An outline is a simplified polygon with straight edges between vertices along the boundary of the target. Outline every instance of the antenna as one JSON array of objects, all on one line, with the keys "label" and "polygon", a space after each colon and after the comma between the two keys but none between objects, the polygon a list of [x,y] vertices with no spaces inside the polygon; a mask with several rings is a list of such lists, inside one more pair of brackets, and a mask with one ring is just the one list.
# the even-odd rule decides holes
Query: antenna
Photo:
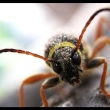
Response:
[{"label": "antenna", "polygon": [[103,11],[110,11],[110,8],[102,8],[104,9],[100,9],[95,12],[89,19],[82,30],[81,35],[80,33],[79,39],[77,43],[76,47],[74,51],[75,53],[77,51],[81,43],[81,41],[83,37],[84,33],[89,25],[90,25],[91,21],[93,20],[96,15]]}]

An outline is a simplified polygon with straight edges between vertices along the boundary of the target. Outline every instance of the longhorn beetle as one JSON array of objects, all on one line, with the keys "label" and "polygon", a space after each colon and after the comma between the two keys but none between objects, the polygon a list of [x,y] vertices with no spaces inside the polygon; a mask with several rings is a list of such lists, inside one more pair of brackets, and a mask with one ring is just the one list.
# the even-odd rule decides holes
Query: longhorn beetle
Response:
[{"label": "longhorn beetle", "polygon": [[49,73],[43,73],[34,75],[25,79],[22,83],[20,87],[20,92],[19,90],[20,98],[20,106],[24,106],[24,100],[23,89],[24,85],[25,85],[36,82],[43,79],[47,78],[49,78],[45,80],[41,86],[40,90],[40,94],[42,99],[42,101],[45,107],[48,107],[49,105],[44,92],[45,89],[52,87],[58,84],[63,81],[69,83],[70,85],[74,85],[76,83],[81,83],[81,80],[83,75],[86,70],[98,67],[99,66],[102,64],[104,65],[100,83],[100,88],[102,93],[109,99],[110,99],[110,93],[106,90],[105,85],[106,76],[108,64],[106,59],[103,57],[96,57],[96,54],[108,43],[110,46],[110,40],[107,36],[101,37],[102,33],[102,23],[105,23],[108,27],[110,30],[110,25],[107,21],[106,19],[102,18],[99,20],[98,27],[96,31],[95,39],[94,41],[95,43],[94,48],[91,54],[90,53],[90,49],[88,44],[82,40],[84,33],[91,22],[98,13],[105,11],[110,11],[110,8],[103,8],[98,10],[89,18],[89,19],[82,30],[81,34],[80,34],[79,38],[71,34],[61,33],[58,34],[49,39],[45,47],[44,56],[44,57],[35,53],[18,49],[9,48],[3,49],[0,50],[0,53],[7,52],[16,52],[22,54],[30,55],[38,58],[43,59],[50,68],[52,71]]}]

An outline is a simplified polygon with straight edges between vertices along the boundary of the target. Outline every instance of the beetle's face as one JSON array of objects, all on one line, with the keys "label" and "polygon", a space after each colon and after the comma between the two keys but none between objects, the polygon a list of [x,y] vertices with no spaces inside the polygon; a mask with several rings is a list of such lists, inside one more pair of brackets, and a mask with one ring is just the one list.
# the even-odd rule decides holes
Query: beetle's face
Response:
[{"label": "beetle's face", "polygon": [[53,56],[53,57],[56,61],[57,62],[52,62],[52,67],[53,71],[54,71],[62,78],[60,79],[71,84],[72,85],[74,85],[74,83],[79,83],[80,81],[81,74],[82,70],[80,64],[81,66],[81,58],[79,53],[77,52],[75,52],[72,56],[72,48],[68,47],[66,47],[56,50]]}]

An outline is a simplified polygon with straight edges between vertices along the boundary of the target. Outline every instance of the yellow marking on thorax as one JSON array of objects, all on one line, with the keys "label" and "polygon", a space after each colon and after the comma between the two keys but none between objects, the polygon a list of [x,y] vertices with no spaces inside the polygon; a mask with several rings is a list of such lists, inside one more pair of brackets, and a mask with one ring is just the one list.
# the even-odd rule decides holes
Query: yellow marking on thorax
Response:
[{"label": "yellow marking on thorax", "polygon": [[[72,43],[67,41],[63,41],[63,42],[57,44],[53,46],[50,50],[48,58],[52,58],[52,56],[56,49],[57,50],[59,48],[64,47],[68,47],[75,48],[76,47],[75,44]],[[79,49],[77,50],[80,55],[81,57],[82,55]],[[50,67],[52,68],[52,62],[49,62]]]},{"label": "yellow marking on thorax", "polygon": [[72,43],[67,41],[63,41],[63,42],[57,44],[53,46],[50,50],[49,54],[49,58],[52,58],[52,56],[56,49],[57,50],[59,48],[64,47],[68,47],[75,48],[75,45]]}]

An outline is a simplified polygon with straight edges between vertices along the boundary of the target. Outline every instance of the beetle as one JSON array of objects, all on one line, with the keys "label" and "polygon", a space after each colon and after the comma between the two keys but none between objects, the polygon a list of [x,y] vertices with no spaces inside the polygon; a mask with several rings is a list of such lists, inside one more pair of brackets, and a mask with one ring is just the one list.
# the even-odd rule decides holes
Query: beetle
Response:
[{"label": "beetle", "polygon": [[106,36],[102,37],[102,23],[105,23],[110,29],[110,26],[108,22],[105,18],[101,18],[99,21],[98,26],[96,32],[94,43],[95,43],[94,50],[93,48],[91,55],[90,52],[90,48],[89,44],[88,44],[82,40],[83,36],[86,31],[87,28],[96,15],[103,11],[110,11],[110,8],[103,8],[98,10],[94,13],[92,15],[87,22],[82,30],[81,34],[80,34],[79,38],[73,34],[64,33],[60,33],[51,37],[45,46],[44,57],[35,53],[30,52],[19,49],[8,48],[2,49],[1,48],[0,53],[7,52],[14,52],[22,54],[31,55],[31,56],[39,58],[45,61],[48,66],[51,70],[51,72],[47,73],[43,73],[34,75],[27,78],[23,81],[20,87],[20,92],[19,90],[20,98],[20,106],[24,107],[24,102],[23,87],[28,84],[34,83],[40,80],[45,79],[46,79],[42,84],[40,90],[42,101],[45,107],[47,107],[49,106],[44,90],[55,86],[61,82],[63,81],[68,83],[73,86],[77,83],[79,84],[81,83],[83,74],[87,71],[86,70],[95,68],[101,65],[102,64],[104,65],[100,83],[100,88],[102,93],[109,99],[110,99],[110,93],[106,90],[105,85],[106,76],[108,65],[106,58],[102,57],[96,57],[97,53],[108,43],[110,46],[110,39]]}]

